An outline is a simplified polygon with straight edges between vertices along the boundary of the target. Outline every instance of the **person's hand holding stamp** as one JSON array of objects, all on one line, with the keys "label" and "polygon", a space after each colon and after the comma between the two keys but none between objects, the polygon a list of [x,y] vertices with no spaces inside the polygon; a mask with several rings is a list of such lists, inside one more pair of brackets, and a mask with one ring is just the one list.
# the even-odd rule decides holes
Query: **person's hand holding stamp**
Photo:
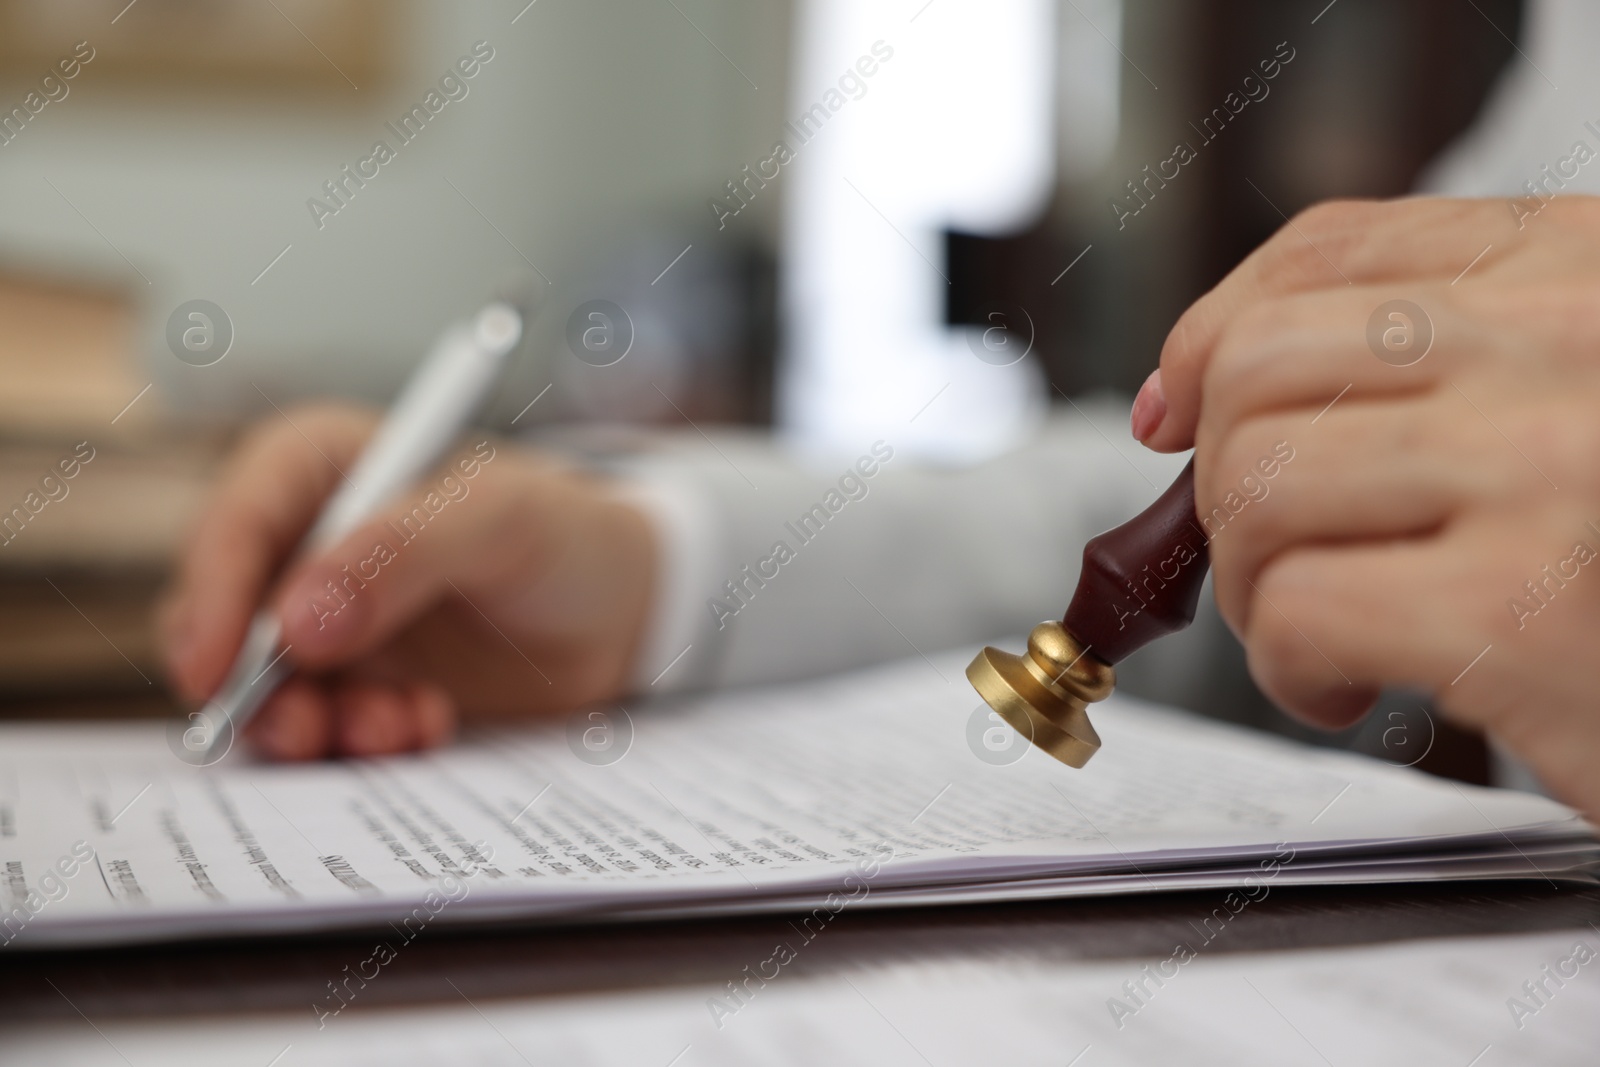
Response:
[{"label": "person's hand holding stamp", "polygon": [[[1600,816],[1600,781],[1591,768],[1600,749],[1600,661],[1592,652],[1600,621],[1600,389],[1600,199],[1564,196],[1521,227],[1506,201],[1423,200],[1326,204],[1300,215],[1184,314],[1167,339],[1159,369],[1134,404],[1134,435],[1161,452],[1195,447],[1197,516],[1209,533],[1219,609],[1246,647],[1253,675],[1273,701],[1313,723],[1340,728],[1363,716],[1384,686],[1424,690],[1454,719],[1485,729],[1530,765],[1559,797]],[[1280,460],[1267,483],[1257,463],[1276,452]]]}]

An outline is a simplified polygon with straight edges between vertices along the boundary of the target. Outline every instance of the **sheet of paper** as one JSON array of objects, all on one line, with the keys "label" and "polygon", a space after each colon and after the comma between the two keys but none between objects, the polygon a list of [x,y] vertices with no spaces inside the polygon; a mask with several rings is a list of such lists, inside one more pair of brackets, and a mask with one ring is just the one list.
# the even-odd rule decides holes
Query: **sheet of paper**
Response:
[{"label": "sheet of paper", "polygon": [[[0,941],[21,946],[358,925],[742,907],[815,901],[893,903],[898,893],[937,899],[1158,887],[1166,877],[1222,885],[1282,876],[1329,881],[1498,874],[1557,878],[1593,856],[1586,829],[1566,808],[1532,795],[1463,788],[1373,760],[1297,746],[1125,699],[1094,710],[1106,748],[1081,772],[1022,747],[996,755],[997,725],[960,678],[961,655],[909,662],[798,686],[739,692],[647,708],[609,708],[545,726],[488,735],[433,755],[341,764],[266,766],[235,760],[198,770],[173,757],[162,729],[140,725],[0,728],[0,878]],[[1361,860],[1372,869],[1340,868],[1340,858]]]}]

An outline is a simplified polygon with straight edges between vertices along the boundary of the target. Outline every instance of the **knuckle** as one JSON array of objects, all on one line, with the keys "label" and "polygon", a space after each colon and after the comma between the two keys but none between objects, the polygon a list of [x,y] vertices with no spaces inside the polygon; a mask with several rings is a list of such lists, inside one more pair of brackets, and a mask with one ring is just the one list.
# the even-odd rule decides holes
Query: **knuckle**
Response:
[{"label": "knuckle", "polygon": [[1264,278],[1277,277],[1281,286],[1285,281],[1291,289],[1313,283],[1344,282],[1332,265],[1352,263],[1378,227],[1386,206],[1375,201],[1331,200],[1318,203],[1302,210],[1269,240],[1257,265],[1259,274]]},{"label": "knuckle", "polygon": [[274,454],[290,448],[304,448],[305,439],[336,445],[364,439],[376,425],[377,415],[366,409],[351,405],[325,401],[310,401],[297,403],[257,419],[247,431],[240,451],[242,455]]},{"label": "knuckle", "polygon": [[[1501,386],[1501,396],[1511,392],[1513,399],[1496,403],[1483,385],[1474,390],[1474,398],[1487,415],[1478,421],[1493,420],[1494,425],[1478,430],[1477,438],[1487,469],[1501,472],[1492,484],[1495,495],[1517,498],[1546,496],[1554,487],[1578,489],[1591,496],[1600,494],[1600,471],[1591,458],[1600,453],[1600,423],[1593,418],[1592,397],[1555,399],[1541,388],[1536,394],[1523,394],[1513,382]],[[1515,448],[1507,447],[1506,441],[1515,442]]]},{"label": "knuckle", "polygon": [[1543,210],[1550,212],[1553,218],[1566,226],[1577,226],[1592,230],[1600,228],[1600,198],[1592,195],[1561,195],[1550,200]]},{"label": "knuckle", "polygon": [[[1390,221],[1399,206],[1392,202],[1352,199],[1334,199],[1317,203],[1299,212],[1288,226],[1279,231],[1287,243],[1301,245],[1327,269],[1326,262],[1315,248],[1308,247],[1307,237],[1319,245],[1328,242],[1339,248],[1353,240],[1361,240],[1377,226]],[[1340,261],[1329,250],[1323,249],[1336,262]]]},{"label": "knuckle", "polygon": [[1215,355],[1206,369],[1203,386],[1208,395],[1226,396],[1234,384],[1253,375],[1265,364],[1282,357],[1287,342],[1305,321],[1306,314],[1302,301],[1290,299],[1267,299],[1244,309],[1229,322],[1218,341]]},{"label": "knuckle", "polygon": [[1372,213],[1379,206],[1375,202],[1352,199],[1331,199],[1316,203],[1297,212],[1289,227],[1291,235],[1295,229],[1314,237],[1337,234],[1369,220]]},{"label": "knuckle", "polygon": [[325,401],[298,402],[286,410],[285,429],[297,436],[302,432],[315,439],[339,442],[365,438],[375,426],[378,418],[376,413],[368,409],[349,404]]},{"label": "knuckle", "polygon": [[1572,265],[1547,258],[1546,262],[1563,272],[1522,277],[1475,288],[1468,293],[1446,290],[1436,292],[1440,348],[1454,347],[1471,356],[1474,365],[1495,366],[1506,362],[1532,339],[1540,343],[1539,354],[1553,366],[1561,369],[1592,370],[1596,367],[1597,340],[1600,336],[1600,302],[1596,298],[1600,282],[1586,267],[1576,276],[1570,276]]},{"label": "knuckle", "polygon": [[285,431],[293,432],[281,417],[275,414],[256,418],[250,423],[242,435],[234,457],[235,467],[254,456],[275,450],[277,440],[282,439]]}]

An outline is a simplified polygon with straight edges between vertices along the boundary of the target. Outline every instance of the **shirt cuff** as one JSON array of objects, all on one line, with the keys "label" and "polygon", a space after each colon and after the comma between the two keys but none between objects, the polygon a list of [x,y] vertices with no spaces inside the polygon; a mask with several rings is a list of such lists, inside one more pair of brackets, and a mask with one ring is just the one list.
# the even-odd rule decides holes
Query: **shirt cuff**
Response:
[{"label": "shirt cuff", "polygon": [[642,510],[656,535],[657,553],[654,594],[631,681],[632,692],[650,695],[704,687],[708,682],[716,656],[706,632],[704,590],[714,587],[716,567],[723,551],[724,534],[716,507],[703,488],[685,472],[643,465],[622,471],[615,488],[620,499]]}]

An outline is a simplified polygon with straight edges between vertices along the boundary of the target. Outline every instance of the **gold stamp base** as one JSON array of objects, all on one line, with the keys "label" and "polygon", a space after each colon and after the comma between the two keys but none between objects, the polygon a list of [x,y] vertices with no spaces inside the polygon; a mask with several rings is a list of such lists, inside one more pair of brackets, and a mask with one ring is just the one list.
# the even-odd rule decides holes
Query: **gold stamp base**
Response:
[{"label": "gold stamp base", "polygon": [[966,676],[991,709],[1033,744],[1068,766],[1081,769],[1102,745],[1085,711],[1088,704],[1108,697],[1115,684],[1114,668],[1094,658],[1058,622],[1050,621],[1037,625],[1029,636],[1027,654],[1017,655],[986,646],[967,667]]}]

